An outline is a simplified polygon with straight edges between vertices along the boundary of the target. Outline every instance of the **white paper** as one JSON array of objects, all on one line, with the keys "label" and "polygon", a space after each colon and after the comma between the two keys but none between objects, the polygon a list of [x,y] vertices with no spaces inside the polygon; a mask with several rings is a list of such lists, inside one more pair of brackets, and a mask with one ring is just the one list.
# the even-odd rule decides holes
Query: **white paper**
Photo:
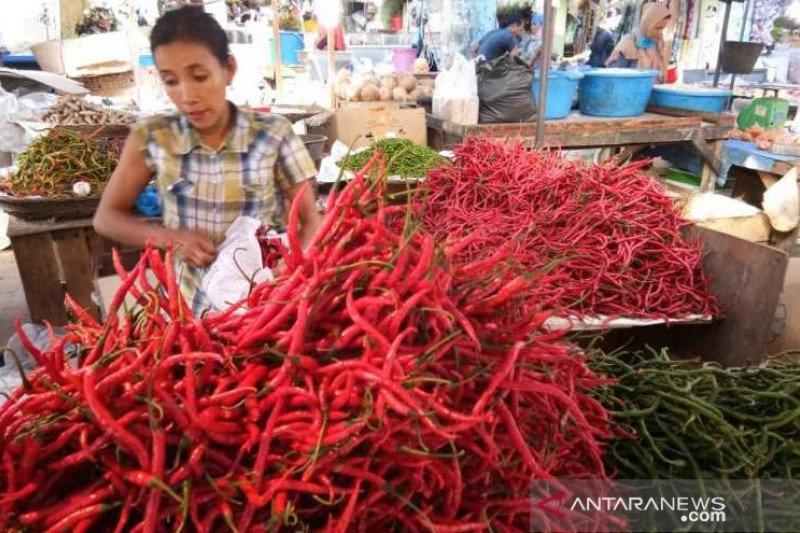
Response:
[{"label": "white paper", "polygon": [[623,317],[611,319],[607,316],[599,315],[595,317],[551,317],[545,321],[544,328],[551,331],[567,329],[575,331],[586,331],[612,329],[624,329],[629,328],[668,324],[676,324],[705,323],[713,321],[713,317],[706,315],[701,315],[697,314],[681,318],[671,319],[653,319],[627,318]]},{"label": "white paper", "polygon": [[263,265],[260,244],[255,234],[262,225],[262,221],[249,217],[239,216],[226,232],[226,239],[220,247],[215,261],[209,268],[202,282],[202,288],[215,309],[223,310],[248,296],[252,282],[257,284],[274,280],[273,272]]},{"label": "white paper", "polygon": [[712,193],[705,194],[693,196],[690,201],[684,216],[691,221],[700,221],[729,218],[746,217],[757,215],[761,210],[743,201]]}]

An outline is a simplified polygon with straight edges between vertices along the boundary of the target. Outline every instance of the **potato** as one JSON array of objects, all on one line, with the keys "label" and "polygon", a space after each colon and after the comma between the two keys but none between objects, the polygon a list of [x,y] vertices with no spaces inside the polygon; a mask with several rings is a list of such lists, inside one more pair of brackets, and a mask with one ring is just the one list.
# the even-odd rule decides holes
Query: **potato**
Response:
[{"label": "potato", "polygon": [[386,87],[381,87],[379,88],[380,98],[381,101],[388,101],[392,100],[392,90]]},{"label": "potato", "polygon": [[387,88],[391,92],[398,84],[396,77],[392,75],[388,75],[381,78],[380,83],[381,88]]},{"label": "potato", "polygon": [[407,91],[402,87],[396,87],[392,92],[392,99],[399,101],[404,101],[408,99],[409,95],[408,91]]},{"label": "potato", "polygon": [[360,95],[361,100],[366,102],[371,101],[376,101],[380,100],[380,92],[377,86],[373,84],[367,83],[361,88]]},{"label": "potato", "polygon": [[398,86],[404,89],[407,93],[413,91],[416,87],[417,84],[416,79],[412,74],[405,73],[398,76]]}]

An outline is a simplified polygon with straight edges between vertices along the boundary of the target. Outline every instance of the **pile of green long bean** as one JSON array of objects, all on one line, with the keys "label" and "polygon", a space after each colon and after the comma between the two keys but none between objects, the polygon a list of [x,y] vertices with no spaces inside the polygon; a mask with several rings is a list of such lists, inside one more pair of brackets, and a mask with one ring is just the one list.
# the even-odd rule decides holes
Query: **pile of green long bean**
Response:
[{"label": "pile of green long bean", "polygon": [[427,171],[444,163],[446,159],[437,152],[425,146],[418,145],[407,139],[392,138],[378,140],[371,148],[347,156],[339,162],[339,167],[345,170],[356,171],[362,169],[378,150],[389,159],[388,175],[392,176],[413,177],[425,177]]},{"label": "pile of green long bean", "polygon": [[618,478],[637,479],[697,479],[701,478],[752,479],[799,479],[800,472],[800,363],[771,361],[757,366],[738,368],[723,368],[716,364],[674,360],[663,352],[654,354],[595,354],[590,366],[597,372],[616,379],[616,384],[596,391],[600,401],[611,411],[623,435],[609,445],[607,457],[608,465]]},{"label": "pile of green long bean", "polygon": [[37,139],[18,157],[17,164],[18,170],[12,174],[0,185],[0,189],[14,196],[35,196],[50,197],[71,196],[73,184],[80,181],[88,182],[91,187],[91,196],[99,195],[117,164],[121,149],[120,142],[93,138],[66,129],[54,128],[45,135]]}]

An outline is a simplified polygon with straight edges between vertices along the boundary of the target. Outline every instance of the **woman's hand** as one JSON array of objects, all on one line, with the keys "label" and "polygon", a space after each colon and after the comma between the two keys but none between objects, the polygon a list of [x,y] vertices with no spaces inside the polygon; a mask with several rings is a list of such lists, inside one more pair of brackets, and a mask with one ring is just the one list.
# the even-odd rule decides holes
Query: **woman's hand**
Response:
[{"label": "woman's hand", "polygon": [[195,267],[205,267],[210,265],[215,260],[217,252],[212,240],[206,235],[197,231],[181,230],[171,232],[170,240],[174,248],[174,252],[179,258],[190,266]]}]

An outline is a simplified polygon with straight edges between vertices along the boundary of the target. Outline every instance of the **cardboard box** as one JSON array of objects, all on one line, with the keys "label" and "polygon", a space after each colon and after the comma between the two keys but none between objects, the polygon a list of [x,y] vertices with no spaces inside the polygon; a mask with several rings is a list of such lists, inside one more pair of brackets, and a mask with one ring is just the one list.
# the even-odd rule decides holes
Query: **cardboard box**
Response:
[{"label": "cardboard box", "polygon": [[32,45],[31,49],[43,70],[71,77],[92,76],[118,73],[132,70],[138,62],[138,49],[130,33],[123,31],[113,32],[81,36],[76,38],[45,42]]},{"label": "cardboard box", "polygon": [[378,109],[387,107],[396,108],[413,108],[417,107],[414,101],[402,101],[398,100],[378,101],[368,101],[370,102],[360,101],[337,100],[337,109]]},{"label": "cardboard box", "polygon": [[420,108],[404,109],[389,105],[338,109],[334,115],[334,127],[335,138],[349,146],[356,140],[355,147],[368,146],[372,140],[392,136],[409,139],[414,142],[423,146],[427,146],[427,129],[424,109]]},{"label": "cardboard box", "polygon": [[763,213],[747,217],[737,217],[717,219],[713,219],[695,222],[696,225],[733,236],[750,242],[759,243],[765,243],[769,241],[771,228],[768,217]]}]

